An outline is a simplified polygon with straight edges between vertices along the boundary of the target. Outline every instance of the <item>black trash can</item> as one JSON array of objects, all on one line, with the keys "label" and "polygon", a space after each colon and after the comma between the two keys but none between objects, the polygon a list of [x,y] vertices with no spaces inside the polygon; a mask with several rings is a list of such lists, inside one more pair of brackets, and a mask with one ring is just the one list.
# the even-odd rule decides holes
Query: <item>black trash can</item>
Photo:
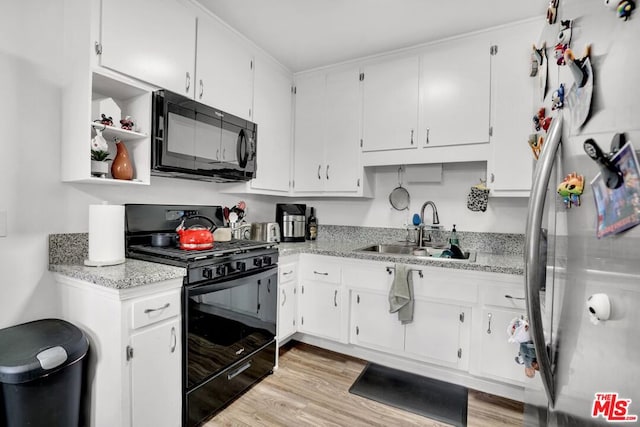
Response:
[{"label": "black trash can", "polygon": [[0,330],[0,383],[2,387],[0,416],[4,415],[4,419],[0,418],[0,425],[11,427],[77,427],[79,423],[83,368],[84,360],[88,350],[88,341],[82,330],[64,320],[56,319],[44,319],[18,325]]}]

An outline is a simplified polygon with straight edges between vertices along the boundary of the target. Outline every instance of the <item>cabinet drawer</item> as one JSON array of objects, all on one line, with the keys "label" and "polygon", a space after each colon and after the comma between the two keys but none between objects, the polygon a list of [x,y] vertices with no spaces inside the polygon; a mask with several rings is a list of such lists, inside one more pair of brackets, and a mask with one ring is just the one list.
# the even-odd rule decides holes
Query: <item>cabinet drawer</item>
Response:
[{"label": "cabinet drawer", "polygon": [[349,265],[343,267],[343,282],[348,288],[353,288],[380,291],[384,293],[388,293],[394,279],[393,270],[386,269],[394,264],[378,263],[372,263],[368,265]]},{"label": "cabinet drawer", "polygon": [[301,262],[300,267],[300,273],[302,279],[332,283],[340,283],[341,279],[341,269],[339,264],[327,261],[314,259],[305,262]]},{"label": "cabinet drawer", "polygon": [[136,329],[179,315],[181,311],[180,289],[172,292],[155,295],[135,301],[132,305],[132,329]]},{"label": "cabinet drawer", "polygon": [[286,283],[293,282],[297,277],[298,263],[293,263],[291,264],[285,264],[279,266],[279,277],[278,279],[280,284],[284,284]]},{"label": "cabinet drawer", "polygon": [[416,296],[472,303],[477,303],[477,285],[453,274],[452,275],[441,273],[431,269],[422,268],[423,273],[423,277],[420,276],[418,271],[412,271],[413,276],[414,292]]},{"label": "cabinet drawer", "polygon": [[486,286],[482,288],[481,297],[484,305],[489,305],[515,309],[526,310],[526,305],[524,283],[521,287],[515,286]]}]

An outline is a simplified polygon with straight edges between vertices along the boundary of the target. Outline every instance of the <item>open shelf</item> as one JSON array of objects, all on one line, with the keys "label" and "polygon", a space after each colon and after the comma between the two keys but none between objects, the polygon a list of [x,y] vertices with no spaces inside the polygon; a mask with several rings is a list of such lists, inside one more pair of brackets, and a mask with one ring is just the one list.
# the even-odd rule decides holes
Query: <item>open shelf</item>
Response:
[{"label": "open shelf", "polygon": [[112,140],[115,138],[125,141],[129,141],[147,138],[148,134],[123,129],[112,126],[104,125],[100,123],[96,122],[92,122],[91,126],[95,129],[101,130],[104,138],[108,140]]}]

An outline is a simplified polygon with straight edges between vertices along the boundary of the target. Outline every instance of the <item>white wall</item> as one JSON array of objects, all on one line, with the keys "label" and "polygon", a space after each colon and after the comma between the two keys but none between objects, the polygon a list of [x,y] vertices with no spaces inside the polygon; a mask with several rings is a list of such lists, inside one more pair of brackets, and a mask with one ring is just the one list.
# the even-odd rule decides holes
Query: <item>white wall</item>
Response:
[{"label": "white wall", "polygon": [[[249,220],[268,221],[275,219],[275,202],[297,202],[293,199],[223,194],[218,193],[222,185],[153,177],[150,186],[121,187],[61,183],[60,178],[61,109],[61,85],[66,72],[62,56],[62,40],[63,16],[56,2],[25,0],[4,3],[0,23],[3,35],[0,39],[0,147],[0,209],[7,212],[8,237],[0,237],[0,328],[47,316],[55,316],[57,309],[52,275],[48,271],[48,234],[53,233],[86,232],[88,228],[88,205],[106,200],[112,203],[180,203],[232,205],[242,199],[247,200]],[[449,227],[454,222],[461,230],[508,232],[523,232],[526,203],[519,201],[491,200],[487,213],[472,213],[465,208],[467,188],[485,174],[484,163],[445,165],[442,184],[407,185],[412,197],[410,213],[418,211],[423,201],[428,199],[436,202],[442,223]],[[316,207],[319,221],[324,224],[400,227],[411,218],[408,213],[391,210],[388,203],[388,194],[397,184],[396,168],[381,168],[376,175],[377,189],[374,199],[325,200],[321,199],[300,201]]]}]

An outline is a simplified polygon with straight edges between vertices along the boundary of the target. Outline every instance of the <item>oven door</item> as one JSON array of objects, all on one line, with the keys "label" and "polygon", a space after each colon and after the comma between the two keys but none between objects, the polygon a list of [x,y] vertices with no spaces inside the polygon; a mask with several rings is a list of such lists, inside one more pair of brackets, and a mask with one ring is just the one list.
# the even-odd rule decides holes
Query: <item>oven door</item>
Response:
[{"label": "oven door", "polygon": [[261,348],[275,338],[276,330],[277,288],[277,267],[272,267],[229,280],[207,283],[185,287],[185,328],[186,350],[185,355],[186,381],[185,385],[188,391],[206,381],[233,364]]}]

